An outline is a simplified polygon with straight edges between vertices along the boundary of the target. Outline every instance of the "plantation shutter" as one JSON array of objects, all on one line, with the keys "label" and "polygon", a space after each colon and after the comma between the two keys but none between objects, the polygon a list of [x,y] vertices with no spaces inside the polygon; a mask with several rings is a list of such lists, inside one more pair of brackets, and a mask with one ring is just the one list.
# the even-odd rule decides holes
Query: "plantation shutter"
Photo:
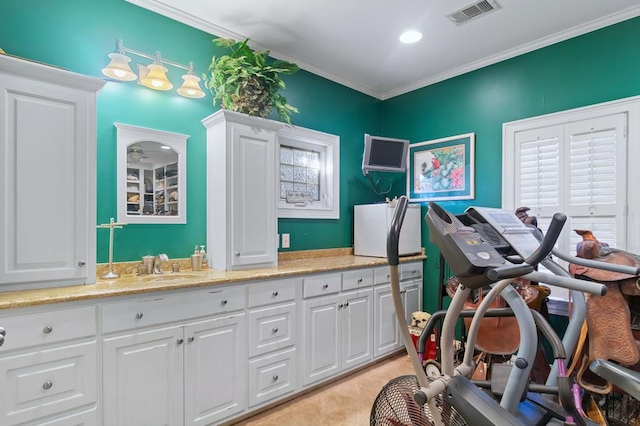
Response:
[{"label": "plantation shutter", "polygon": [[[568,176],[568,191],[566,211],[569,217],[571,229],[591,229],[598,239],[616,247],[626,248],[625,212],[626,204],[626,169],[625,165],[626,139],[624,132],[625,124],[624,113],[612,116],[602,117],[596,119],[570,123],[565,126],[565,151],[569,165],[567,172]],[[570,233],[569,246],[575,251],[575,246],[581,239],[575,232]]]},{"label": "plantation shutter", "polygon": [[541,128],[516,133],[516,198],[515,207],[526,206],[532,210],[528,214],[536,216],[541,227],[545,229],[554,213],[562,210],[562,190],[561,159],[560,153],[563,128],[558,125],[545,128]]}]

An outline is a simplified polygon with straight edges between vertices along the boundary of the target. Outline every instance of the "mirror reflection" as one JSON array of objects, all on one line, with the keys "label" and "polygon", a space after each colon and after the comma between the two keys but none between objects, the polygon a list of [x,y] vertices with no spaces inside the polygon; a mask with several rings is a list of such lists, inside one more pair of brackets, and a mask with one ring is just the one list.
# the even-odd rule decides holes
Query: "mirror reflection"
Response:
[{"label": "mirror reflection", "polygon": [[134,215],[142,215],[175,216],[179,215],[178,154],[170,147],[154,141],[141,141],[127,146],[127,166],[126,175],[127,189],[126,193],[127,211],[127,216]]},{"label": "mirror reflection", "polygon": [[187,135],[133,126],[114,122],[117,129],[117,195],[118,221],[126,223],[186,223],[186,145]]}]

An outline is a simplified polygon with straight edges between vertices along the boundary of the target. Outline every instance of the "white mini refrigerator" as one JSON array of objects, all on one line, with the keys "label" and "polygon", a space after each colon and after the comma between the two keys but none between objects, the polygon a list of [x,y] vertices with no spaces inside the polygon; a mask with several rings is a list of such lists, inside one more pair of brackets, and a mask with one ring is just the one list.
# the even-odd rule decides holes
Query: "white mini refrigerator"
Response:
[{"label": "white mini refrigerator", "polygon": [[[378,257],[387,257],[386,249],[387,245],[387,235],[395,209],[395,205],[389,203],[354,205],[354,255]],[[421,253],[421,210],[420,205],[409,205],[405,217],[400,233],[399,246],[399,256]]]}]

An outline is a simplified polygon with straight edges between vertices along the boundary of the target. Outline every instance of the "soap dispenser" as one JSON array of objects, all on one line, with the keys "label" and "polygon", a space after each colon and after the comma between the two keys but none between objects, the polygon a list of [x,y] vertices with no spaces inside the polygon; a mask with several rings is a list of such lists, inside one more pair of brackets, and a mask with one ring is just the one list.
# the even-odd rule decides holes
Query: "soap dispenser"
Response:
[{"label": "soap dispenser", "polygon": [[194,249],[194,253],[191,256],[191,262],[192,270],[195,271],[200,271],[202,268],[202,262],[203,258],[199,251],[198,250],[198,246],[196,245]]},{"label": "soap dispenser", "polygon": [[202,257],[202,264],[203,268],[206,268],[208,264],[208,259],[205,248],[205,245],[201,245],[200,248],[200,253]]}]

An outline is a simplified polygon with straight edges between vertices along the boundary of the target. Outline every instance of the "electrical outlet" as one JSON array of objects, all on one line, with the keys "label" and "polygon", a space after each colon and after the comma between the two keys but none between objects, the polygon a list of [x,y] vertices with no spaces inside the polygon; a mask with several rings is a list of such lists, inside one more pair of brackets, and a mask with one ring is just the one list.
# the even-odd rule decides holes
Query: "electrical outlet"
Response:
[{"label": "electrical outlet", "polygon": [[282,234],[282,248],[289,248],[290,246],[290,234],[286,233],[288,234]]}]

